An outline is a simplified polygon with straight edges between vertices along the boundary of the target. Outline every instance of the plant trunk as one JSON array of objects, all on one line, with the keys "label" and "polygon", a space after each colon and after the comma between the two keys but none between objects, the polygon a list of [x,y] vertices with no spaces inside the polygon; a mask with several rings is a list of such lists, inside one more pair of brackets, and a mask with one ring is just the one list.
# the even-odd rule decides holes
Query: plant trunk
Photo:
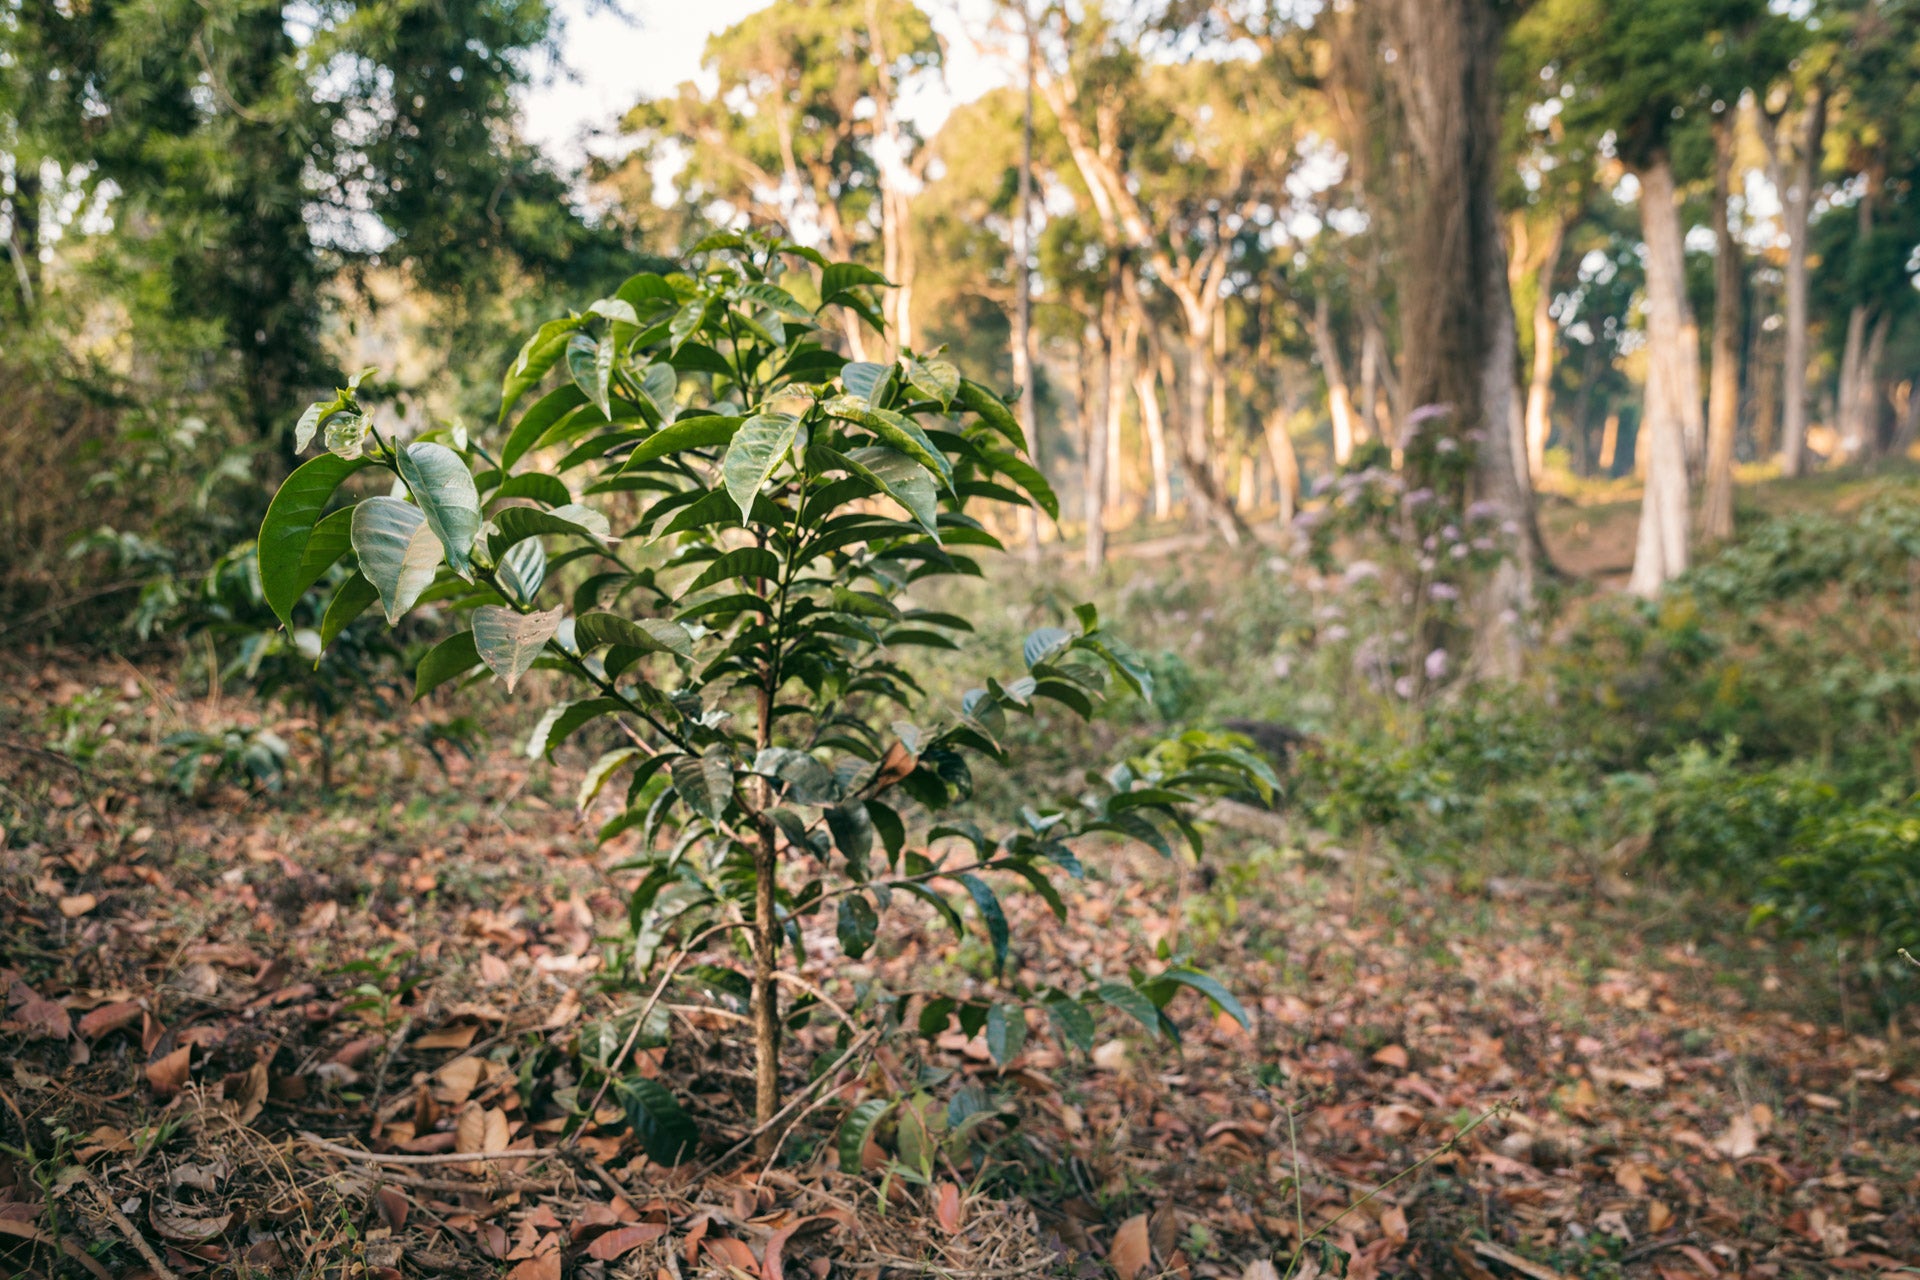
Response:
[{"label": "plant trunk", "polygon": [[1710,541],[1726,540],[1734,533],[1733,467],[1735,438],[1739,409],[1739,365],[1741,292],[1744,270],[1740,246],[1731,233],[1728,207],[1732,172],[1734,143],[1730,121],[1722,121],[1715,129],[1715,177],[1711,216],[1716,243],[1715,285],[1707,425],[1708,445],[1701,519],[1703,536]]},{"label": "plant trunk", "polygon": [[1599,475],[1606,478],[1612,478],[1617,460],[1620,416],[1618,411],[1610,410],[1604,419],[1600,451],[1597,466]]},{"label": "plant trunk", "polygon": [[1818,179],[1827,113],[1825,86],[1817,83],[1812,90],[1791,179],[1783,185],[1776,167],[1775,183],[1784,190],[1783,217],[1789,243],[1785,285],[1785,342],[1782,399],[1781,470],[1785,476],[1797,476],[1804,470],[1808,417],[1809,307],[1809,227],[1814,185]]},{"label": "plant trunk", "polygon": [[1316,298],[1313,325],[1313,335],[1317,354],[1327,386],[1329,412],[1332,425],[1334,462],[1344,467],[1351,459],[1356,441],[1350,395],[1340,355],[1330,321],[1330,302],[1324,293]]},{"label": "plant trunk", "polygon": [[1903,390],[1895,397],[1899,415],[1895,431],[1889,447],[1889,452],[1896,456],[1904,456],[1920,438],[1920,380],[1909,379],[1901,384]]},{"label": "plant trunk", "polygon": [[[781,1106],[779,1072],[780,1030],[778,992],[775,977],[779,940],[776,900],[778,864],[775,824],[765,815],[772,806],[772,789],[764,778],[754,780],[756,806],[755,899],[751,946],[753,965],[749,1004],[754,1042],[756,1157],[771,1161],[780,1141],[772,1123]],[[771,744],[775,676],[770,670],[758,695],[757,742],[761,751]]]},{"label": "plant trunk", "polygon": [[1112,384],[1116,357],[1114,331],[1119,293],[1117,256],[1110,251],[1111,266],[1096,329],[1087,334],[1082,358],[1083,368],[1091,366],[1091,374],[1083,374],[1082,418],[1085,423],[1083,486],[1085,533],[1085,563],[1089,572],[1097,573],[1104,564],[1106,552],[1105,530],[1106,472],[1108,461],[1108,435],[1112,404],[1119,390]]},{"label": "plant trunk", "polygon": [[1662,156],[1640,172],[1643,236],[1646,243],[1648,369],[1637,453],[1645,459],[1646,480],[1636,554],[1628,589],[1646,597],[1656,596],[1668,581],[1686,571],[1689,563],[1688,526],[1689,492],[1687,441],[1690,406],[1694,419],[1700,415],[1696,394],[1698,353],[1686,312],[1680,226],[1670,165]]},{"label": "plant trunk", "polygon": [[1283,527],[1290,526],[1296,515],[1299,495],[1300,479],[1297,453],[1286,425],[1284,408],[1276,407],[1266,418],[1263,425],[1263,435],[1274,470],[1279,492],[1279,521]]},{"label": "plant trunk", "polygon": [[1116,316],[1119,336],[1110,349],[1106,381],[1106,425],[1105,501],[1108,511],[1118,511],[1124,499],[1123,422],[1127,390],[1133,381],[1132,372],[1139,335],[1138,314],[1129,311],[1123,324]]},{"label": "plant trunk", "polygon": [[1565,239],[1565,222],[1557,217],[1553,223],[1537,274],[1531,320],[1533,346],[1525,407],[1525,437],[1529,477],[1537,482],[1544,469],[1545,452],[1551,431],[1551,393],[1557,331],[1551,308],[1553,298],[1552,285]]},{"label": "plant trunk", "polygon": [[[1203,423],[1200,434],[1204,443],[1204,410],[1207,403],[1203,374],[1197,381],[1189,370],[1187,421],[1174,423],[1168,434],[1178,445],[1180,466],[1192,511],[1214,526],[1229,547],[1237,547],[1250,539],[1251,534],[1241,517],[1222,499],[1214,485],[1204,456],[1195,456],[1191,421],[1197,418]],[[1170,389],[1176,385],[1176,371],[1171,353],[1161,346],[1158,357],[1162,384]]]}]

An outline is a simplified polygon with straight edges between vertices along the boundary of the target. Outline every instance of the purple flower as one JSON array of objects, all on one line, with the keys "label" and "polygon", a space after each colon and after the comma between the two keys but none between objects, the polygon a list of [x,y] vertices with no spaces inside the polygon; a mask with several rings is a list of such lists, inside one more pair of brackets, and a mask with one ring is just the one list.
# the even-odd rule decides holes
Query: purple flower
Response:
[{"label": "purple flower", "polygon": [[1430,598],[1435,601],[1451,601],[1459,599],[1460,593],[1458,589],[1449,583],[1437,582],[1431,585],[1429,589]]},{"label": "purple flower", "polygon": [[1415,683],[1412,676],[1402,676],[1394,681],[1393,689],[1398,696],[1405,700],[1409,700],[1413,697],[1415,690]]},{"label": "purple flower", "polygon": [[1444,678],[1448,670],[1448,654],[1444,649],[1434,648],[1426,657],[1424,661],[1424,669],[1426,677],[1430,680],[1436,681]]}]

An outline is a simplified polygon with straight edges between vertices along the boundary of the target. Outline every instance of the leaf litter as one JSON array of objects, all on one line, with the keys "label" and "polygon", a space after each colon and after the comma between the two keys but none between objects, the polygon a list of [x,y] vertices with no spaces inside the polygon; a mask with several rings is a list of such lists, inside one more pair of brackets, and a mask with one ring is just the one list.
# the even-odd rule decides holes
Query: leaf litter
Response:
[{"label": "leaf litter", "polygon": [[[641,999],[603,981],[626,887],[567,802],[575,776],[539,777],[505,748],[428,770],[398,745],[367,751],[358,782],[329,804],[296,796],[269,805],[232,790],[196,806],[165,792],[135,732],[155,686],[51,664],[12,671],[0,718],[25,726],[89,689],[118,690],[127,749],[84,779],[29,763],[5,784],[34,811],[0,842],[0,989],[0,1130],[0,1267],[44,1267],[79,1239],[127,1275],[466,1275],[875,1280],[890,1274],[1241,1277],[1344,1275],[1783,1277],[1886,1271],[1920,1263],[1920,1024],[1907,1012],[1871,1026],[1836,996],[1832,967],[1752,938],[1713,948],[1643,924],[1660,889],[1573,878],[1547,893],[1494,895],[1434,878],[1359,891],[1348,851],[1226,848],[1209,861],[1258,868],[1207,890],[1141,848],[1104,849],[1064,928],[1038,902],[1017,899],[1010,980],[1037,986],[1081,972],[1118,975],[1152,943],[1186,944],[1253,1012],[1253,1030],[1184,1003],[1179,1048],[1110,1030],[1089,1056],[1066,1049],[1038,1022],[1003,1070],[977,1037],[950,1028],[925,1054],[886,1040],[834,1077],[824,1094],[845,1103],[890,1091],[927,1066],[1006,1103],[980,1151],[926,1186],[838,1171],[831,1106],[808,1111],[775,1168],[651,1164],[608,1103],[565,1145],[580,1037]],[[671,1047],[636,1051],[634,1071],[674,1080],[719,1148],[751,1129],[751,1095],[735,1010],[675,991]],[[844,1002],[861,981],[907,991],[945,954],[936,921],[895,913],[881,946],[852,963],[815,937],[801,977]],[[790,1071],[830,1046],[828,1028],[796,1034]],[[960,966],[948,979],[979,996],[995,989],[988,968]],[[891,1157],[869,1137],[870,1166]]]}]

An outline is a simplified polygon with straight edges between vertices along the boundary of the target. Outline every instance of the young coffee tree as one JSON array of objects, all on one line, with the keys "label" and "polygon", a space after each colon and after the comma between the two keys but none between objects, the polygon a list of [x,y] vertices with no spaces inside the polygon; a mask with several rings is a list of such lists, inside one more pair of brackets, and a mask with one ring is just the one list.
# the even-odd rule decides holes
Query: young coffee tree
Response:
[{"label": "young coffee tree", "polygon": [[[962,937],[970,904],[1002,974],[1011,940],[999,888],[1028,888],[1064,917],[1053,874],[1081,875],[1075,838],[1103,831],[1171,852],[1168,831],[1200,839],[1182,809],[1203,792],[1264,792],[1273,782],[1261,761],[1229,748],[1189,755],[1171,777],[1123,764],[1062,805],[1029,805],[1004,835],[931,816],[971,793],[970,757],[1001,758],[1005,723],[1044,702],[1090,717],[1110,688],[1146,693],[1146,669],[1083,605],[1073,626],[1043,627],[1025,640],[1022,672],[968,692],[957,708],[928,707],[903,657],[915,646],[958,649],[970,623],[914,603],[927,578],[980,572],[971,553],[1000,546],[974,513],[987,503],[1056,505],[1003,401],[934,354],[852,364],[826,346],[839,307],[879,329],[876,272],[759,236],[726,234],[695,247],[686,274],[634,276],[614,295],[540,327],[505,374],[497,440],[437,429],[405,443],[382,437],[352,385],[301,418],[298,445],[320,436],[328,452],[297,468],[274,499],[259,537],[261,582],[282,617],[304,589],[345,556],[357,567],[324,619],[323,634],[376,603],[391,623],[423,602],[441,602],[469,622],[420,661],[417,693],[490,670],[510,690],[537,666],[578,695],[547,707],[526,748],[537,759],[595,720],[617,721],[624,743],[591,765],[580,803],[624,777],[627,803],[600,836],[633,838],[630,963],[640,976],[714,946],[744,966],[700,965],[702,981],[743,994],[752,1025],[760,1151],[770,1151],[781,1106],[780,1043],[812,998],[781,1004],[782,962],[802,949],[801,921],[828,912],[844,954],[857,959],[874,944],[882,912],[909,897],[926,903]],[[1089,1047],[1099,1006],[1128,1013],[1157,1034],[1173,1029],[1163,1009],[1185,987],[1244,1019],[1235,998],[1206,974],[1178,965],[1073,992],[1008,990],[1008,1001],[958,1001],[923,992],[917,1026],[938,1035],[954,1016],[1005,1060],[1020,1051],[1026,1006],[1044,1006],[1068,1041]],[[617,1082],[650,1156],[670,1162],[695,1141],[690,1121],[660,1081]],[[343,480],[373,468],[391,488],[330,511]],[[853,1158],[879,1111],[869,1104],[853,1116]],[[623,1053],[586,1054],[612,1073]],[[879,1012],[898,1022],[905,996]]]}]

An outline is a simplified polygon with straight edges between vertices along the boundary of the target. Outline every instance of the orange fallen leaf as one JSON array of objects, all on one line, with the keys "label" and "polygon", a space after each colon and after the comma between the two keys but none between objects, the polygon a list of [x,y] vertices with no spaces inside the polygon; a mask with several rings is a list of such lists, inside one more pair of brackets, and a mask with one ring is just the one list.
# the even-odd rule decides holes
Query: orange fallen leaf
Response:
[{"label": "orange fallen leaf", "polygon": [[1410,1063],[1409,1053],[1404,1046],[1397,1044],[1388,1044],[1372,1054],[1372,1062],[1398,1070],[1406,1070]]},{"label": "orange fallen leaf", "polygon": [[653,1223],[642,1224],[620,1227],[600,1235],[588,1246],[587,1253],[591,1258],[601,1261],[614,1261],[643,1244],[664,1236],[667,1231],[666,1225]]},{"label": "orange fallen leaf", "polygon": [[938,1189],[936,1203],[936,1219],[941,1228],[949,1234],[957,1233],[961,1223],[961,1202],[959,1188],[951,1182],[942,1182]]},{"label": "orange fallen leaf", "polygon": [[160,1058],[149,1063],[145,1070],[146,1077],[155,1094],[162,1098],[169,1098],[178,1093],[188,1080],[192,1045],[183,1045]]},{"label": "orange fallen leaf", "polygon": [[82,1017],[77,1025],[79,1036],[91,1041],[139,1021],[144,1013],[142,1006],[136,1001],[123,1001],[97,1007]]},{"label": "orange fallen leaf", "polygon": [[98,899],[90,892],[76,895],[64,896],[59,899],[58,906],[62,915],[68,918],[76,918],[92,911],[98,906]]},{"label": "orange fallen leaf", "polygon": [[1108,1253],[1108,1262],[1120,1280],[1135,1280],[1148,1271],[1152,1261],[1147,1215],[1137,1214],[1123,1222],[1117,1230]]}]

